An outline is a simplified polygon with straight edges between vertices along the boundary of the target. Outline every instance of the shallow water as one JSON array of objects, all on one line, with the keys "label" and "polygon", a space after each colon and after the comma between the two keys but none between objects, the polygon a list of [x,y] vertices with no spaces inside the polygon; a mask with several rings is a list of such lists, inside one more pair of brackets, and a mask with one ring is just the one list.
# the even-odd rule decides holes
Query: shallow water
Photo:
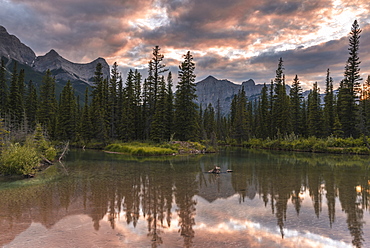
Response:
[{"label": "shallow water", "polygon": [[[0,180],[0,246],[7,247],[354,247],[370,247],[370,232],[369,195],[370,191],[369,160],[367,156],[351,156],[260,151],[241,149],[229,149],[217,154],[163,158],[137,158],[98,151],[70,151],[63,164],[56,164],[35,178],[18,181]],[[216,175],[205,172],[220,165],[222,173]],[[226,169],[232,169],[233,173],[226,173]]]}]

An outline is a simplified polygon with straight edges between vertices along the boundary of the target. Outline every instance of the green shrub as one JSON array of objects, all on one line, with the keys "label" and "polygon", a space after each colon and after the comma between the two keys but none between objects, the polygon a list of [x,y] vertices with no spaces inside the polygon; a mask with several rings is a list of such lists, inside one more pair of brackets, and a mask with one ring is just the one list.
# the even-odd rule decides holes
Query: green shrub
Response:
[{"label": "green shrub", "polygon": [[54,160],[57,155],[57,152],[55,148],[51,146],[44,152],[45,159],[46,158],[51,161]]},{"label": "green shrub", "polygon": [[39,165],[40,159],[37,152],[35,148],[26,145],[22,146],[18,143],[12,144],[8,147],[3,150],[2,155],[0,159],[0,169],[1,173],[6,174],[13,174],[24,175],[33,174]]}]

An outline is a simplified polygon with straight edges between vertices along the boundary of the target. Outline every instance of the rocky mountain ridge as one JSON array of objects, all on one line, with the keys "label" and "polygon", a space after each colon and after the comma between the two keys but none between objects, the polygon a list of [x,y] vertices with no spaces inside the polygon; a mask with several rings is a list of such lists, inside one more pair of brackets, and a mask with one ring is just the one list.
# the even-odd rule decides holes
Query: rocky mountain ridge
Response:
[{"label": "rocky mountain ridge", "polygon": [[65,59],[61,56],[53,49],[43,56],[37,56],[31,48],[24,44],[14,35],[10,35],[4,27],[0,25],[0,57],[4,57],[8,60],[8,64],[13,60],[18,61],[16,62],[30,66],[34,70],[38,72],[44,73],[47,69],[51,70],[57,81],[66,83],[69,79],[73,84],[73,81],[77,81],[85,83],[91,86],[93,83],[93,79],[96,66],[100,62],[102,65],[103,77],[109,77],[110,73],[109,65],[103,58],[99,58],[89,63],[74,63]]}]

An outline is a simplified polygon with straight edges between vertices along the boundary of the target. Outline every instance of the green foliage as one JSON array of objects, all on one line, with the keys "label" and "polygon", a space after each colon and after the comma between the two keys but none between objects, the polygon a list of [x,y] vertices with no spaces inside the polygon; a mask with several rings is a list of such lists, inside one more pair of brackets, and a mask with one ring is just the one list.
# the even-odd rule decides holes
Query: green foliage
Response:
[{"label": "green foliage", "polygon": [[24,175],[33,174],[39,165],[40,158],[35,147],[30,146],[26,145],[21,146],[18,142],[17,144],[12,144],[8,147],[4,149],[1,155],[0,160],[0,172],[3,174],[15,174]]},{"label": "green foliage", "polygon": [[122,144],[115,143],[117,144],[112,144],[108,145],[105,149],[106,151],[123,153],[132,155],[143,156],[153,156],[168,155],[172,155],[172,154],[177,152],[177,150],[170,148],[157,147],[142,143],[120,143]]}]

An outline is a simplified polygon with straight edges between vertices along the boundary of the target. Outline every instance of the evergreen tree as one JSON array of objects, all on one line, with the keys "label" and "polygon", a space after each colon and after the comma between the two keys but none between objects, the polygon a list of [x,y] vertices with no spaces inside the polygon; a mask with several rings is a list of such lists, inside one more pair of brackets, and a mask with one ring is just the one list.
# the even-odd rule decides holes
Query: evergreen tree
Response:
[{"label": "evergreen tree", "polygon": [[292,130],[296,135],[300,135],[301,134],[302,122],[301,124],[302,118],[301,119],[302,111],[302,98],[303,98],[302,94],[302,90],[298,76],[296,75],[293,81],[293,83],[290,92],[290,98],[291,114],[292,126]]},{"label": "evergreen tree", "polygon": [[321,100],[320,99],[319,89],[317,86],[317,82],[315,82],[311,91],[308,97],[308,120],[307,118],[308,124],[308,135],[311,136],[322,137],[323,135],[323,123],[322,110],[320,104]]},{"label": "evergreen tree", "polygon": [[77,105],[76,99],[72,85],[69,80],[62,91],[60,99],[60,104],[58,116],[58,140],[74,140],[76,135],[76,131]]},{"label": "evergreen tree", "polygon": [[119,120],[118,113],[118,81],[119,79],[118,64],[115,62],[112,67],[111,72],[111,77],[109,83],[109,98],[108,96],[109,111],[108,116],[109,114],[109,122],[110,126],[109,131],[109,137],[115,139],[117,136],[117,128]]},{"label": "evergreen tree", "polygon": [[36,88],[31,80],[28,85],[28,92],[26,96],[26,102],[27,104],[25,105],[27,121],[28,121],[28,124],[31,130],[34,130],[36,125],[36,120],[38,104]]},{"label": "evergreen tree", "polygon": [[136,70],[135,69],[134,76],[134,96],[133,100],[134,110],[134,117],[135,135],[135,139],[137,140],[142,139],[142,133],[144,128],[142,120],[142,114],[141,91],[142,75]]},{"label": "evergreen tree", "polygon": [[185,56],[184,54],[184,60],[179,67],[179,80],[176,93],[175,100],[175,117],[174,121],[175,123],[176,137],[181,140],[193,140],[198,138],[199,124],[197,120],[198,112],[197,113],[198,105],[194,102],[196,98],[195,77],[194,71],[195,69],[195,65],[193,61],[193,57],[189,50]]},{"label": "evergreen tree", "polygon": [[361,101],[360,103],[362,108],[362,112],[365,124],[364,122],[364,124],[366,129],[369,130],[370,126],[370,75],[369,75],[363,85],[362,95],[361,97]]},{"label": "evergreen tree", "polygon": [[134,74],[132,70],[130,70],[127,77],[126,81],[126,85],[124,89],[123,96],[124,94],[123,104],[124,102],[123,108],[123,112],[121,122],[121,130],[122,134],[121,138],[127,141],[136,139],[135,138],[135,115],[136,101],[134,91]]},{"label": "evergreen tree", "polygon": [[4,61],[1,58],[0,77],[0,116],[4,116],[8,111],[8,95],[9,95],[6,77],[6,70]]},{"label": "evergreen tree", "polygon": [[326,136],[328,136],[332,134],[334,126],[335,110],[335,101],[333,89],[333,80],[330,76],[330,70],[328,69],[327,68],[326,85],[324,100],[324,128],[324,132]]},{"label": "evergreen tree", "polygon": [[92,129],[93,129],[90,115],[89,102],[89,87],[86,87],[85,91],[84,106],[82,111],[82,115],[80,119],[78,130],[78,136],[80,137],[84,144],[87,144],[92,138]]},{"label": "evergreen tree", "polygon": [[248,139],[249,137],[248,128],[249,122],[248,124],[247,104],[247,100],[246,95],[243,86],[242,89],[234,97],[231,104],[230,125],[231,131],[231,135],[239,144],[243,141]]},{"label": "evergreen tree", "polygon": [[91,115],[91,120],[95,120],[92,122],[93,130],[93,137],[100,141],[105,142],[108,138],[108,117],[107,104],[108,86],[107,80],[103,80],[102,66],[100,62],[96,66],[94,80],[95,86],[94,84],[92,94]]},{"label": "evergreen tree", "polygon": [[21,92],[20,85],[18,82],[19,78],[19,75],[17,71],[17,62],[14,63],[13,72],[11,78],[10,92],[9,95],[8,107],[9,111],[12,121],[12,125],[11,129],[14,130],[20,130],[24,115],[24,109],[22,97],[23,96],[23,92]]},{"label": "evergreen tree", "polygon": [[216,137],[216,128],[215,115],[215,111],[211,103],[210,102],[204,112],[203,119],[203,124],[206,136],[203,138],[210,140],[212,140],[212,143],[215,143]]},{"label": "evergreen tree", "polygon": [[159,83],[159,88],[155,112],[153,118],[151,132],[151,139],[158,142],[166,140],[168,140],[168,135],[166,131],[167,123],[168,123],[167,116],[168,118],[166,105],[167,101],[167,97],[166,86],[165,81],[163,76]]},{"label": "evergreen tree", "polygon": [[172,74],[170,71],[168,74],[167,80],[166,109],[166,117],[167,121],[166,128],[166,136],[169,141],[171,139],[171,135],[173,135],[174,127],[173,128],[174,122],[174,95],[172,90],[173,84]]},{"label": "evergreen tree", "polygon": [[356,19],[352,25],[350,34],[349,43],[349,55],[348,59],[346,63],[344,74],[344,79],[340,87],[338,98],[338,113],[344,135],[346,137],[354,136],[353,137],[358,136],[358,130],[354,127],[356,127],[356,122],[358,111],[358,106],[356,103],[359,99],[359,93],[360,83],[359,83],[362,79],[360,75],[360,62],[358,54],[359,50],[359,43],[360,35],[362,31],[359,27],[357,20]]},{"label": "evergreen tree", "polygon": [[257,120],[257,128],[256,132],[257,136],[262,138],[265,139],[270,136],[270,118],[268,94],[268,88],[265,83],[261,91],[261,95],[258,103],[257,112],[258,117],[256,118]]},{"label": "evergreen tree", "polygon": [[42,80],[40,88],[40,92],[37,113],[37,118],[39,122],[44,128],[48,134],[51,138],[55,138],[56,124],[57,124],[56,120],[57,108],[57,101],[55,95],[55,79],[52,75],[50,70],[47,70]]},{"label": "evergreen tree", "polygon": [[289,97],[286,93],[285,80],[283,62],[282,58],[279,59],[278,67],[276,71],[276,76],[274,82],[274,92],[272,110],[272,122],[275,129],[274,132],[274,136],[280,133],[280,134],[285,135],[290,133],[290,123]]}]

